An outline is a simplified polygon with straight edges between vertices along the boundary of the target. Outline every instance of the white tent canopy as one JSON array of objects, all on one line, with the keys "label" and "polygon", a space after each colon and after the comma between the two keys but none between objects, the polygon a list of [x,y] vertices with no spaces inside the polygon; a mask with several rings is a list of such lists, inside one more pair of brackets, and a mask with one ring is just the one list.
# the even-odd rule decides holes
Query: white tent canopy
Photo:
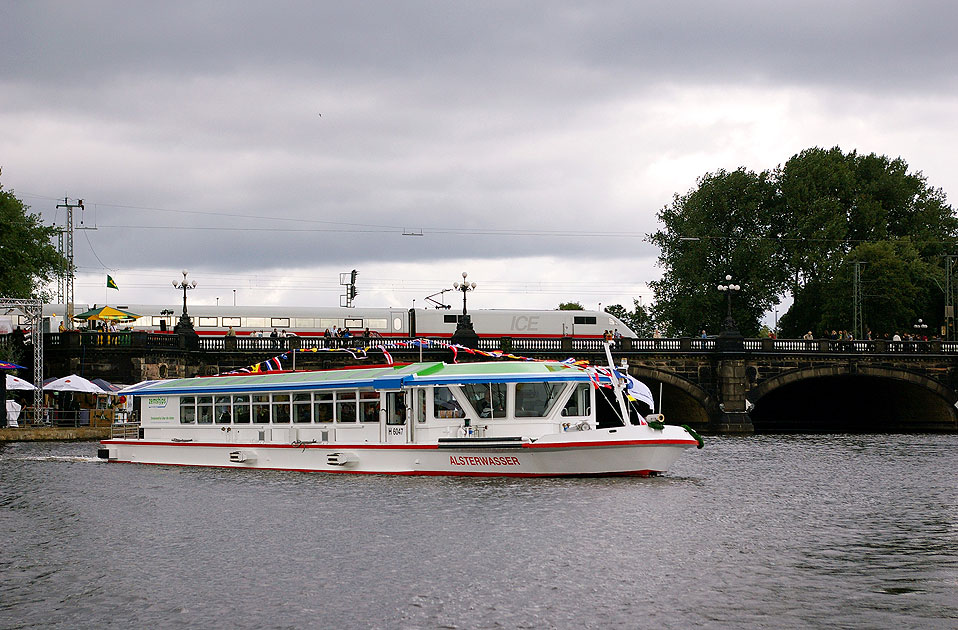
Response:
[{"label": "white tent canopy", "polygon": [[36,389],[32,384],[27,381],[12,375],[8,374],[6,376],[6,390],[25,390],[32,391]]},{"label": "white tent canopy", "polygon": [[43,390],[58,391],[66,391],[99,394],[108,394],[103,389],[86,379],[76,375],[71,375],[50,382],[43,386]]}]

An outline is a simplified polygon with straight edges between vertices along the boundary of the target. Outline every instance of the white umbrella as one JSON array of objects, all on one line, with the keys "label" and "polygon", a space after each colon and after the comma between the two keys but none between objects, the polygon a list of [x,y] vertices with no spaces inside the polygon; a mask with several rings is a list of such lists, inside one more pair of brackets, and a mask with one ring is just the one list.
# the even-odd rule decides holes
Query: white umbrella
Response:
[{"label": "white umbrella", "polygon": [[68,391],[86,393],[105,394],[104,390],[88,380],[82,377],[75,375],[71,375],[50,382],[43,386],[43,390],[62,391]]},{"label": "white umbrella", "polygon": [[30,383],[13,375],[7,374],[6,377],[6,390],[35,390],[36,388]]}]

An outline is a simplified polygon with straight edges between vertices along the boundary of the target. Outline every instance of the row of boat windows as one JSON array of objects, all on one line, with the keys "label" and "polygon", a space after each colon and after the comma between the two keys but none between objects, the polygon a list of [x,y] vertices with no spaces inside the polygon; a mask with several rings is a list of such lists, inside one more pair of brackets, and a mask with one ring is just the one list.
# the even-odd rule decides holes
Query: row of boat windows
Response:
[{"label": "row of boat windows", "polygon": [[[371,330],[384,331],[388,330],[388,320],[384,318],[301,318],[277,317],[237,317],[231,316],[215,317],[199,316],[192,318],[194,325],[203,328],[221,327],[248,328],[290,328],[317,329],[322,330],[326,328],[341,327],[352,329],[362,329],[367,328]],[[143,316],[133,322],[133,327],[146,328],[166,326],[171,327],[175,318],[171,316]],[[395,317],[393,325],[395,330],[402,330],[403,319]]]},{"label": "row of boat windows", "polygon": [[[184,396],[179,399],[180,423],[185,424],[379,423],[381,403],[379,391],[347,390],[343,391],[202,396]],[[566,385],[543,382],[539,383],[519,383],[514,386],[514,416],[519,417],[545,417],[551,414]],[[461,390],[476,415],[483,418],[503,418],[508,414],[509,387],[505,384],[461,385]],[[437,419],[464,418],[467,413],[448,387],[434,387],[432,395],[432,416]],[[590,385],[581,382],[565,401],[561,414],[565,416],[587,416],[590,409]],[[386,424],[405,424],[405,406],[403,394],[399,393],[391,403]],[[425,422],[427,414],[425,389],[417,389],[413,403],[418,421]]]}]

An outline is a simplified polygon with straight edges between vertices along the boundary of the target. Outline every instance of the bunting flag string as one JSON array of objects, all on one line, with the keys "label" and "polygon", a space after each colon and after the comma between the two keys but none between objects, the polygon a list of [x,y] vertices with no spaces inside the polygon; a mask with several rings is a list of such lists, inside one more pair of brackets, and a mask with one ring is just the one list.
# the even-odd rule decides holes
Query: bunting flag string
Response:
[{"label": "bunting flag string", "polygon": [[[284,370],[284,362],[289,362],[291,353],[306,353],[337,352],[349,354],[354,360],[364,360],[368,358],[371,351],[382,352],[386,365],[392,365],[395,361],[385,345],[376,345],[363,347],[315,348],[290,350],[282,354],[244,368],[221,373],[220,375],[231,375]],[[446,349],[452,352],[452,362],[457,363],[459,352],[480,356],[497,360],[503,359],[516,361],[545,362],[550,360],[521,356],[497,350],[486,351],[472,348],[458,344],[450,344],[439,340],[419,339],[392,342],[392,346],[405,349],[432,348]],[[559,362],[570,367],[576,367],[584,370],[588,373],[590,380],[596,388],[612,388],[615,378],[621,378],[628,381],[633,379],[607,367],[593,366],[586,360],[577,360],[571,357]],[[629,389],[633,388],[629,381]]]}]

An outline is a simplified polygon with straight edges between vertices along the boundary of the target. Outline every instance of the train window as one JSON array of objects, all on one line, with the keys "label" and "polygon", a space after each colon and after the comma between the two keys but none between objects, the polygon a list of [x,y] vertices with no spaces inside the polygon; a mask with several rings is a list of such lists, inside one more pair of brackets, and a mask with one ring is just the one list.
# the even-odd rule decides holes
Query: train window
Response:
[{"label": "train window", "polygon": [[330,328],[334,326],[339,326],[340,319],[323,318],[319,320],[319,328]]},{"label": "train window", "polygon": [[152,316],[152,325],[157,327],[161,326],[161,323],[165,321],[167,325],[171,325],[172,318],[168,317],[164,317]]},{"label": "train window", "polygon": [[218,317],[199,317],[199,326],[204,327],[216,327],[218,324]]},{"label": "train window", "polygon": [[132,325],[137,328],[145,328],[151,326],[151,317],[147,316],[143,316],[135,320]]},{"label": "train window", "polygon": [[290,318],[271,318],[270,326],[275,327],[279,327],[288,328],[290,325]]},{"label": "train window", "polygon": [[375,330],[385,330],[387,327],[387,319],[371,319],[367,318],[365,321],[366,327]]},{"label": "train window", "polygon": [[349,328],[363,328],[363,320],[359,318],[350,318],[344,320],[344,327]]},{"label": "train window", "polygon": [[315,326],[315,320],[312,318],[295,318],[291,320],[292,326],[296,328],[311,328]]},{"label": "train window", "polygon": [[241,317],[222,317],[222,325],[225,327],[230,326],[237,327],[241,326]]},{"label": "train window", "polygon": [[595,316],[574,316],[574,324],[585,325],[595,325],[597,321]]},{"label": "train window", "polygon": [[244,327],[253,328],[262,328],[267,326],[266,322],[266,318],[258,317],[246,317]]},{"label": "train window", "polygon": [[443,321],[448,324],[449,323],[457,323],[459,316],[457,315],[444,315]]},{"label": "train window", "polygon": [[395,331],[402,331],[403,327],[403,322],[401,318],[397,317],[393,319],[393,327]]}]

